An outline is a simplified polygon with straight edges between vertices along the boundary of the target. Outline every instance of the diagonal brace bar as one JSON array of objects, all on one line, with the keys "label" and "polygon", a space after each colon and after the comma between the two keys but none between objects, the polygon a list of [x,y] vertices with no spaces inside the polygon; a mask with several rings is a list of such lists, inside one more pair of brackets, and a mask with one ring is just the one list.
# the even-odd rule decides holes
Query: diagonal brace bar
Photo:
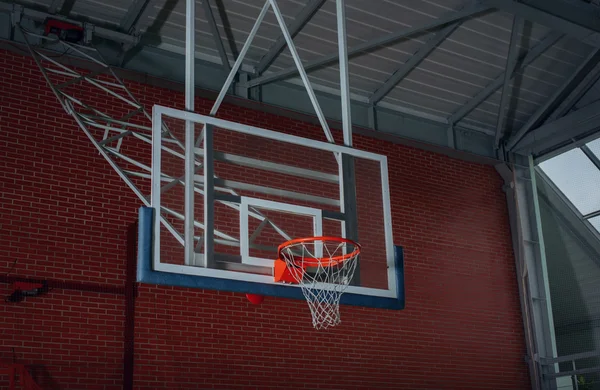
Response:
[{"label": "diagonal brace bar", "polygon": [[379,89],[375,91],[369,99],[369,104],[376,105],[381,100],[417,66],[440,44],[459,27],[460,23],[455,23],[446,27],[437,33],[406,62],[397,69],[393,74]]},{"label": "diagonal brace bar", "polygon": [[[504,82],[505,71],[501,73],[498,77],[469,101],[453,114],[449,119],[450,124],[455,124],[463,118],[501,87]],[[525,68],[559,40],[562,36],[562,34],[557,32],[551,32],[539,43],[532,49],[521,59],[517,62],[518,64],[515,72],[519,71]]]},{"label": "diagonal brace bar", "polygon": [[[314,15],[322,6],[326,0],[311,0],[294,19],[293,23],[290,25],[289,30],[291,37],[294,38],[310,20]],[[281,52],[284,48],[286,44],[286,40],[283,33],[272,46],[269,50],[269,52],[264,55],[256,67],[256,73],[261,74],[268,68]]]},{"label": "diagonal brace bar", "polygon": [[[363,43],[350,48],[348,48],[348,55],[351,56],[394,43],[401,39],[429,30],[443,26],[488,10],[492,8],[491,6],[477,4],[463,10],[450,13],[423,25],[407,28]],[[290,67],[283,70],[259,77],[248,82],[246,86],[253,87],[288,78],[299,73],[298,67]],[[338,60],[338,53],[333,53],[308,62],[304,64],[304,69],[307,71],[313,70],[323,66],[332,64]]]},{"label": "diagonal brace bar", "polygon": [[523,27],[523,20],[517,16],[514,16],[513,21],[511,36],[504,75],[500,104],[498,112],[497,123],[495,134],[495,147],[498,148],[504,129],[506,115],[505,114],[505,109],[508,102],[509,89],[511,80],[513,77],[515,69],[517,64],[518,50],[517,42]]}]

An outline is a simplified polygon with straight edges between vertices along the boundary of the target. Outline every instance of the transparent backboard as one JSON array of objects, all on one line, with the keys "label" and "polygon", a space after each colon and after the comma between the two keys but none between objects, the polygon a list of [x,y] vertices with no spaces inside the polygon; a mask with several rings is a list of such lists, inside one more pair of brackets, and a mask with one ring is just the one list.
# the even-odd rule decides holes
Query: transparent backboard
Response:
[{"label": "transparent backboard", "polygon": [[[273,265],[277,257],[277,246],[291,239],[316,236],[350,237],[361,245],[357,271],[348,291],[360,294],[396,298],[397,287],[386,158],[381,155],[323,141],[324,136],[315,129],[293,129],[285,133],[278,132],[155,105],[153,112],[152,206],[161,213],[155,219],[153,269],[160,271],[260,283],[273,283]],[[188,211],[185,206],[185,170],[194,171],[193,196],[188,195]],[[193,252],[185,250],[186,220],[193,220]],[[188,152],[193,151],[193,158],[186,159],[186,119],[194,123],[194,139],[188,143]],[[206,173],[211,173],[213,178],[208,181]]]}]

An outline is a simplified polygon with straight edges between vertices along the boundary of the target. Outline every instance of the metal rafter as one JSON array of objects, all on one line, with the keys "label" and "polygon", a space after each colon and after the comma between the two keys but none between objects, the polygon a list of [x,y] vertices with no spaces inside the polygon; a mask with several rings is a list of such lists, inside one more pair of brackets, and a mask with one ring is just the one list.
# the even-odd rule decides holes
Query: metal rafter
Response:
[{"label": "metal rafter", "polygon": [[416,67],[440,44],[460,26],[460,22],[447,26],[437,33],[430,39],[406,62],[399,67],[386,82],[373,93],[369,98],[369,104],[376,105],[381,100]]},{"label": "metal rafter", "polygon": [[[593,46],[600,47],[600,33],[581,24],[576,22],[567,20],[563,17],[557,16],[543,10],[548,10],[547,4],[560,3],[561,10],[557,15],[568,15],[573,6],[572,2],[561,1],[533,0],[526,1],[536,6],[529,5],[524,2],[519,2],[511,0],[484,0],[484,4],[492,6],[501,10],[507,12],[517,15],[524,19],[544,25],[552,29],[563,33],[571,37]],[[579,4],[584,2],[575,2]]]},{"label": "metal rafter", "polygon": [[501,95],[501,99],[498,114],[495,136],[495,147],[498,148],[504,130],[506,114],[505,110],[508,100],[510,83],[514,73],[517,64],[518,50],[518,46],[517,42],[521,33],[523,26],[523,21],[518,16],[514,16],[513,20],[511,36],[508,51]]},{"label": "metal rafter", "polygon": [[132,29],[139,19],[147,6],[150,0],[134,0],[128,9],[125,15],[122,19],[118,27],[123,31],[128,33],[132,31]]},{"label": "metal rafter", "polygon": [[[493,8],[487,5],[476,4],[462,10],[448,13],[441,17],[423,25],[411,27],[400,31],[382,36],[352,47],[347,50],[349,56],[367,52],[376,48],[394,43],[401,39],[429,30],[437,28],[483,12]],[[299,73],[298,67],[294,66],[250,80],[247,84],[248,88],[288,78]],[[339,55],[337,52],[309,61],[303,64],[304,69],[307,71],[313,70],[323,66],[331,64],[338,61]]]},{"label": "metal rafter", "polygon": [[598,69],[592,74],[600,75],[600,66],[597,65],[600,63],[600,49],[593,49],[589,56],[583,62],[578,68],[548,100],[545,104],[541,106],[519,130],[507,142],[506,147],[508,150],[512,149],[521,138],[527,134],[530,130],[536,126],[549,114],[552,109],[563,102],[565,95],[568,95],[575,91],[578,87],[587,77],[590,73],[590,67],[592,66]]},{"label": "metal rafter", "polygon": [[587,92],[592,87],[593,87],[600,78],[600,63],[599,63],[586,73],[584,78],[560,104],[552,114],[547,118],[546,123],[553,121],[562,117],[568,113],[579,101]]},{"label": "metal rafter", "polygon": [[210,30],[217,49],[223,65],[227,71],[231,71],[231,66],[225,49],[224,44],[219,32],[209,0],[201,0],[204,12],[207,19]]},{"label": "metal rafter", "polygon": [[[291,25],[289,27],[289,31],[292,38],[294,38],[310,20],[326,1],[327,0],[310,0],[295,18]],[[267,53],[263,56],[256,67],[256,73],[261,74],[268,68],[286,46],[286,40],[282,33]]]},{"label": "metal rafter", "polygon": [[[495,92],[504,84],[505,72],[502,72],[496,79],[455,112],[449,119],[450,124],[455,124],[463,118]],[[517,63],[516,72],[520,71],[525,68],[559,40],[562,36],[562,33],[551,32],[522,58]]]},{"label": "metal rafter", "polygon": [[542,155],[569,144],[576,145],[582,140],[589,142],[589,136],[593,137],[600,130],[600,100],[585,107],[571,113],[559,119],[541,126],[531,131],[515,144],[513,150],[518,153],[525,154],[532,154],[536,156]]}]

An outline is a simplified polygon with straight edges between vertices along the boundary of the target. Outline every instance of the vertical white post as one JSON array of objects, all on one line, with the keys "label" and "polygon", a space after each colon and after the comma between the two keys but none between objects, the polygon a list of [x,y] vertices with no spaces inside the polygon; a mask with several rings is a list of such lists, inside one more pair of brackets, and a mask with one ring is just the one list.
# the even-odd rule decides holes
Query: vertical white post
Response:
[{"label": "vertical white post", "polygon": [[151,182],[151,206],[154,210],[153,258],[153,267],[160,263],[160,240],[161,218],[161,147],[162,117],[156,108],[156,106],[153,106],[152,117],[152,159]]},{"label": "vertical white post", "polygon": [[[341,106],[343,138],[345,146],[352,146],[352,129],[351,106],[349,84],[348,58],[346,28],[345,7],[345,0],[336,0],[336,7],[340,80]],[[354,240],[358,240],[358,221],[356,203],[356,192],[354,158],[348,155],[340,155],[338,159],[339,164],[340,192],[340,210],[345,216],[342,226],[342,235],[347,238]],[[352,285],[360,285],[360,273],[358,268],[353,277]]]},{"label": "vertical white post", "polygon": [[336,0],[337,27],[338,39],[340,78],[341,106],[344,143],[347,146],[352,146],[352,128],[351,109],[349,85],[348,62],[345,15],[345,0]]},{"label": "vertical white post", "polygon": [[[185,265],[195,265],[194,247],[194,180],[195,166],[194,162],[195,158],[194,151],[194,121],[187,120],[185,124],[185,219],[184,230],[185,252]],[[194,112],[195,64],[195,0],[186,0],[186,24],[185,65],[185,109],[190,112]]]},{"label": "vertical white post", "polygon": [[206,124],[204,127],[204,164],[203,168],[204,172],[204,245],[204,267],[214,267],[214,168],[213,145],[213,138],[214,134],[212,125]]}]

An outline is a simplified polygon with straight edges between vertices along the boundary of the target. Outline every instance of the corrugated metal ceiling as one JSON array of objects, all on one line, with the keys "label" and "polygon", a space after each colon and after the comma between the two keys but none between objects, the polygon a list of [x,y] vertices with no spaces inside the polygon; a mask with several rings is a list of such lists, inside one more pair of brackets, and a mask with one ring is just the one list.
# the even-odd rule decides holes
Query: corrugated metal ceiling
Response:
[{"label": "corrugated metal ceiling", "polygon": [[[513,15],[498,11],[490,11],[466,20],[395,87],[380,103],[385,106],[413,110],[433,117],[447,118],[504,72],[511,33]],[[580,65],[593,49],[573,39],[563,37],[522,71],[517,72],[510,89],[507,127],[519,128]],[[420,25],[438,18],[449,12],[463,8],[465,0],[346,0],[348,44],[352,46],[408,27]],[[405,62],[415,54],[434,33],[424,33],[349,60],[351,92],[366,99],[375,91]],[[146,33],[147,42],[160,44],[164,47],[184,48],[185,2],[174,0],[151,0],[139,20],[139,28]],[[263,4],[263,0],[212,0],[211,7],[229,58],[232,62],[244,42]],[[337,52],[335,0],[328,0],[294,39],[302,60],[306,61]],[[71,13],[118,25],[134,1],[110,0],[77,0]],[[280,31],[273,13],[269,11],[246,57],[245,64],[254,67],[279,37]],[[495,130],[501,93],[499,89],[467,115],[460,123],[490,131]],[[197,5],[197,51],[220,62],[218,52],[202,7]],[[550,33],[550,29],[527,21],[518,40],[519,53],[525,53]],[[310,73],[311,82],[330,88],[340,88],[337,66],[330,66]],[[308,1],[290,0],[279,0],[278,4],[289,26]],[[268,69],[268,73],[294,66],[287,47]],[[35,0],[39,5],[49,3]]]}]

